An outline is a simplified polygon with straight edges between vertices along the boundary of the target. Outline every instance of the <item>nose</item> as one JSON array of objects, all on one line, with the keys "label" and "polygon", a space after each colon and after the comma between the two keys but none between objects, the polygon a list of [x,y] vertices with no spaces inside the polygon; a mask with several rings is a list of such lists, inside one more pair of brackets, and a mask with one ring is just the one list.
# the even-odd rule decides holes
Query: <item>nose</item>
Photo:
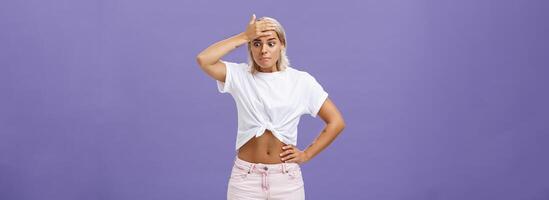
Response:
[{"label": "nose", "polygon": [[263,54],[267,53],[267,45],[263,45],[261,48],[261,53]]}]

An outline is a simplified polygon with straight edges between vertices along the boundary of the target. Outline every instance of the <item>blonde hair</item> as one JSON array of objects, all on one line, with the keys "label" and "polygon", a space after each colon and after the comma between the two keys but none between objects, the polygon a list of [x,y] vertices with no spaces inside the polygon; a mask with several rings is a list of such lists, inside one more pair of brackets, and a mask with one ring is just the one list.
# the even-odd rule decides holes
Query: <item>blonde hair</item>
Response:
[{"label": "blonde hair", "polygon": [[[285,47],[281,48],[280,55],[279,59],[277,60],[276,65],[278,71],[282,71],[286,69],[286,67],[290,67],[290,62],[286,54],[287,42],[287,41],[284,29],[282,26],[276,19],[268,17],[262,17],[257,21],[267,20],[272,22],[276,24],[277,26],[274,31],[277,33],[279,39],[284,46]],[[251,51],[252,42],[254,41],[250,41],[249,43],[248,41],[248,62],[249,66],[253,66],[251,68],[251,72],[252,74],[258,71],[259,71],[260,66],[257,64],[253,58],[252,49]]]}]

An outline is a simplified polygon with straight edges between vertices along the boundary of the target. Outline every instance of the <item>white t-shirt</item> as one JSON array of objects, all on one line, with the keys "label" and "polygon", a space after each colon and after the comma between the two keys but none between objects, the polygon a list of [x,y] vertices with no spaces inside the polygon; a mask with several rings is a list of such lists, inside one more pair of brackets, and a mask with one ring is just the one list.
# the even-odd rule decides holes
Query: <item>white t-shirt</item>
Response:
[{"label": "white t-shirt", "polygon": [[251,68],[247,63],[237,63],[222,61],[226,66],[226,77],[225,82],[217,81],[218,90],[222,93],[230,93],[235,101],[237,107],[238,119],[238,129],[236,141],[236,151],[249,140],[253,137],[258,137],[262,135],[266,129],[270,130],[277,139],[286,144],[290,144],[297,145],[297,128],[301,115],[306,114],[316,117],[322,105],[328,97],[328,94],[312,75],[306,72],[289,67],[284,70],[270,73],[262,72],[257,72],[254,75],[250,72]]}]

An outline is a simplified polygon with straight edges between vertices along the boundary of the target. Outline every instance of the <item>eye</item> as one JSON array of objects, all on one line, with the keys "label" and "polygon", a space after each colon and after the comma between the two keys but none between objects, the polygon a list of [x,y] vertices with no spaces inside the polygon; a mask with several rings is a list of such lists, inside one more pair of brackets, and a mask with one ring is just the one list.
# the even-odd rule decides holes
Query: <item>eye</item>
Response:
[{"label": "eye", "polygon": [[255,47],[259,47],[260,45],[260,43],[258,42],[254,42],[253,45]]},{"label": "eye", "polygon": [[274,42],[270,42],[267,44],[271,47],[275,46],[276,43]]}]

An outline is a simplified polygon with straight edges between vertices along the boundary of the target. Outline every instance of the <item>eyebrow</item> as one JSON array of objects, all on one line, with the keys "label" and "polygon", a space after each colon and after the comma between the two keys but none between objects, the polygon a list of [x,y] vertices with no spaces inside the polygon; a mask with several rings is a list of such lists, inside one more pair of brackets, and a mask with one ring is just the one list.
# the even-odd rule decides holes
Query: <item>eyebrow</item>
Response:
[{"label": "eyebrow", "polygon": [[[266,41],[276,40],[276,38],[271,38]],[[253,41],[255,42],[256,41],[262,41],[259,39],[254,39]]]}]

